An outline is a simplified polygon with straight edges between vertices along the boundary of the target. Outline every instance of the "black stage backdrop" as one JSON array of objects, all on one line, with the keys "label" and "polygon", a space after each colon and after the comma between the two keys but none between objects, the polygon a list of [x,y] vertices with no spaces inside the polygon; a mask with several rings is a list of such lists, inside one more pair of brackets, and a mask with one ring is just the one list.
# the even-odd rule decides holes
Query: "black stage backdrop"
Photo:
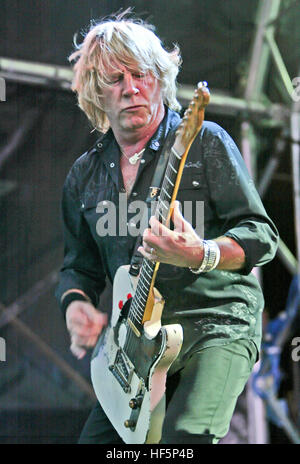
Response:
[{"label": "black stage backdrop", "polygon": [[[71,92],[48,87],[21,84],[7,80],[6,102],[0,102],[0,205],[1,209],[0,276],[0,309],[5,307],[18,314],[18,322],[4,320],[0,310],[0,335],[6,340],[6,361],[0,363],[0,443],[74,443],[94,400],[74,379],[75,370],[89,383],[89,360],[76,361],[69,352],[69,339],[53,295],[56,275],[62,260],[63,246],[60,213],[60,203],[63,181],[73,161],[93,143],[96,137],[86,119],[77,106],[75,97]],[[243,71],[247,66],[254,30],[258,1],[218,0],[137,1],[55,0],[1,0],[1,26],[0,57],[4,57],[64,66],[68,66],[67,57],[72,50],[73,35],[89,25],[89,21],[130,6],[135,7],[135,12],[156,25],[156,30],[167,46],[178,43],[182,49],[183,64],[178,83],[194,85],[200,80],[207,80],[210,88],[222,90],[238,96]],[[290,152],[288,148],[264,198],[265,206],[279,228],[282,238],[294,253],[295,247]],[[284,309],[291,277],[279,259],[275,259],[263,269],[263,283],[266,302],[266,317],[274,317]],[[290,76],[297,76],[296,64],[299,60],[299,23],[294,8],[287,12],[278,26],[277,36]],[[262,131],[258,177],[273,151],[276,130],[266,129]],[[208,118],[220,123],[239,143],[240,119],[210,113]],[[269,95],[276,100],[280,94],[275,83],[275,70],[271,64],[267,85]],[[241,430],[241,421],[235,430],[237,442],[247,443],[247,434]],[[284,440],[284,433],[279,433],[275,440]],[[241,417],[246,405],[241,401],[240,405]]]}]

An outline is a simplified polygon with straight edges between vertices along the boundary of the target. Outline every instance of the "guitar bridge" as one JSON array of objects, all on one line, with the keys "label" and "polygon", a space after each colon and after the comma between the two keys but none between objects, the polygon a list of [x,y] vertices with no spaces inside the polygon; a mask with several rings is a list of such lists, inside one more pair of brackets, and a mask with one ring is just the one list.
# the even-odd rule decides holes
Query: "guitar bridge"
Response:
[{"label": "guitar bridge", "polygon": [[109,366],[109,369],[118,381],[125,393],[131,393],[131,388],[130,384],[133,373],[133,369],[130,365],[125,354],[123,352],[120,348],[117,352],[115,360],[113,365]]}]

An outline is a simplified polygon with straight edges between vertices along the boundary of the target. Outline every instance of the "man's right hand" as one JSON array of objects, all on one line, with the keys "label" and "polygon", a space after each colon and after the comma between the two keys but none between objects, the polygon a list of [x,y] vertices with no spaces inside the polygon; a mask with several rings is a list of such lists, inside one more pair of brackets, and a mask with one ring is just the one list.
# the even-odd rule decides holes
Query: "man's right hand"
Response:
[{"label": "man's right hand", "polygon": [[107,315],[97,310],[91,303],[77,300],[71,302],[67,308],[66,315],[66,319],[67,327],[70,333],[71,339],[71,344],[70,348],[74,356],[80,359],[84,357],[86,353],[86,348],[94,347],[101,332],[103,327],[107,325]]}]

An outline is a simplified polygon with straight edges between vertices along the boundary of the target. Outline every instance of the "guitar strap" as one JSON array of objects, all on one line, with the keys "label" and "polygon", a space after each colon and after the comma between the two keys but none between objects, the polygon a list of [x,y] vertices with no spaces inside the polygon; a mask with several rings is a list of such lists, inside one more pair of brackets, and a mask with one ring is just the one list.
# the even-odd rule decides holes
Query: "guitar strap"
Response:
[{"label": "guitar strap", "polygon": [[[171,148],[174,142],[175,138],[175,134],[178,127],[181,121],[173,128],[169,132],[160,154],[155,170],[154,174],[151,181],[148,193],[146,200],[146,206],[144,213],[147,217],[147,223],[154,212],[152,209],[153,202],[156,202],[159,196],[162,181],[163,177],[169,157]],[[136,250],[142,243],[142,235],[138,235],[135,246],[130,265],[129,273],[134,276],[138,276],[142,262],[143,256]],[[145,224],[144,219],[140,224]]]}]

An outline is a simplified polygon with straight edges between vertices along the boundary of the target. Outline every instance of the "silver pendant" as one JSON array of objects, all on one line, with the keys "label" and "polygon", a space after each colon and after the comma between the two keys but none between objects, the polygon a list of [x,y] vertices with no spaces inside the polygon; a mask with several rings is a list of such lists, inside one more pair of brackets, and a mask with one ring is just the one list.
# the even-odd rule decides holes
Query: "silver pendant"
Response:
[{"label": "silver pendant", "polygon": [[136,153],[131,157],[128,159],[130,164],[135,165],[140,158],[141,158],[142,154],[141,151],[140,153]]}]

